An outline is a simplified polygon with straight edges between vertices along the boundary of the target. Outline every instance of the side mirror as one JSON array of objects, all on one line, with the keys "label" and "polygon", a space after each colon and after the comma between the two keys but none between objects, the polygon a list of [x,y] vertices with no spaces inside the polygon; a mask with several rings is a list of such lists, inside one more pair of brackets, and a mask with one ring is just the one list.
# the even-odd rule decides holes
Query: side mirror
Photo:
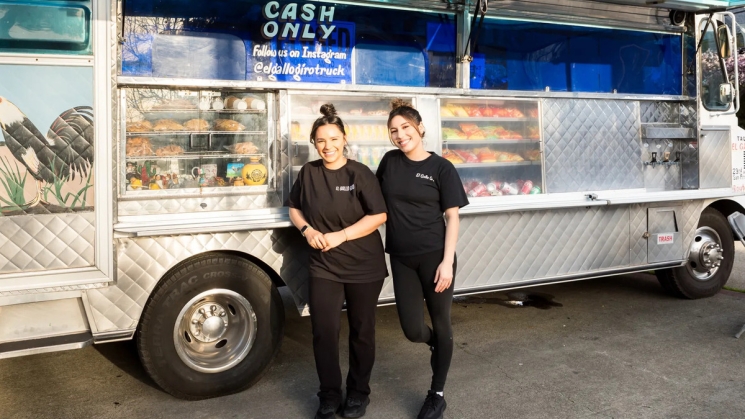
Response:
[{"label": "side mirror", "polygon": [[732,51],[731,40],[729,29],[726,25],[720,24],[717,29],[717,37],[719,41],[720,54],[724,59],[728,58],[732,55]]},{"label": "side mirror", "polygon": [[719,87],[719,92],[721,104],[722,103],[728,104],[733,102],[733,88],[732,84],[728,83],[722,83]]},{"label": "side mirror", "polygon": [[745,247],[745,215],[739,212],[735,212],[728,216],[728,220],[731,227],[735,235],[735,238],[741,242]]}]

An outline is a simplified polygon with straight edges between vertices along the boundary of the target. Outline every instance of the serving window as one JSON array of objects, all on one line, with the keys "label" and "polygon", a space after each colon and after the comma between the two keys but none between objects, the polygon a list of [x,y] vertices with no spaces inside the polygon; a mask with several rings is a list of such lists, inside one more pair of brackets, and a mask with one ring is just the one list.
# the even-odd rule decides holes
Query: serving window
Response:
[{"label": "serving window", "polygon": [[544,192],[541,138],[538,101],[514,100],[470,99],[440,99],[440,109],[442,156],[454,164],[462,180],[465,191],[472,197],[481,197],[540,194]]},{"label": "serving window", "polygon": [[540,90],[580,92],[682,95],[683,68],[683,35],[547,23],[487,18],[483,23],[470,67],[470,88],[475,89],[518,90]]},{"label": "serving window", "polygon": [[310,141],[310,134],[314,121],[321,116],[319,109],[322,105],[328,103],[333,104],[344,124],[348,143],[347,157],[360,162],[375,171],[385,153],[396,148],[390,141],[387,129],[387,119],[393,97],[369,95],[363,96],[317,96],[299,94],[290,96],[290,112],[291,128],[290,132],[292,160],[294,177],[304,163],[321,158]]},{"label": "serving window", "polygon": [[241,194],[267,195],[277,193],[275,176],[273,138],[270,109],[273,104],[273,94],[239,91],[186,90],[138,88],[123,89],[124,126],[121,147],[121,194],[127,198],[151,199],[178,196]]}]

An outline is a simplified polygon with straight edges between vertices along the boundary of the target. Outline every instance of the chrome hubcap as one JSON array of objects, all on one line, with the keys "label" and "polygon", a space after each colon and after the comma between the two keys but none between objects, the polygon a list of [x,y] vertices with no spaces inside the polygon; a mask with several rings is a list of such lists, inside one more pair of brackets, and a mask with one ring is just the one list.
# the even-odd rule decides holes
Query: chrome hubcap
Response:
[{"label": "chrome hubcap", "polygon": [[215,289],[198,294],[183,307],[176,320],[173,335],[175,347],[179,357],[189,367],[197,371],[208,373],[218,373],[229,369],[241,362],[249,352],[256,337],[257,323],[255,314],[250,303],[242,295],[226,289]]},{"label": "chrome hubcap", "polygon": [[719,268],[724,257],[723,251],[720,238],[716,231],[709,227],[701,227],[695,231],[694,239],[691,245],[688,264],[686,265],[689,272],[695,278],[701,281],[706,281],[715,275]]}]

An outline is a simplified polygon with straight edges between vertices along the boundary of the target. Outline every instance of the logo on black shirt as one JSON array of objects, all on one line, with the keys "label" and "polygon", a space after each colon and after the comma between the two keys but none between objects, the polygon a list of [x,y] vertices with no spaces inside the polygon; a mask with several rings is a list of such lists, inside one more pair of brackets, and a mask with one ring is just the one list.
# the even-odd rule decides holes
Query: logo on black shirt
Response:
[{"label": "logo on black shirt", "polygon": [[355,190],[355,185],[353,184],[349,186],[336,186],[336,191],[350,192]]},{"label": "logo on black shirt", "polygon": [[424,174],[418,173],[416,175],[417,178],[420,178],[432,181],[433,183],[434,181],[434,180],[432,176]]}]

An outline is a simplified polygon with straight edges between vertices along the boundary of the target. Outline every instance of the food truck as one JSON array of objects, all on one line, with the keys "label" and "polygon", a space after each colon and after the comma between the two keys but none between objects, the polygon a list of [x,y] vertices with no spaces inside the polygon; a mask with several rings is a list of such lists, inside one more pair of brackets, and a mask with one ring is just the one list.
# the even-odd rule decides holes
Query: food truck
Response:
[{"label": "food truck", "polygon": [[[300,312],[306,314],[307,244],[289,220],[286,198],[302,164],[319,157],[309,142],[309,131],[322,103],[332,102],[345,122],[350,156],[375,170],[383,154],[392,148],[385,123],[392,99],[409,100],[424,116],[426,148],[444,156],[456,166],[471,203],[461,211],[457,295],[654,270],[663,288],[679,298],[703,298],[717,293],[728,279],[734,260],[734,237],[725,217],[743,209],[745,186],[745,134],[736,124],[740,103],[737,62],[737,25],[729,9],[744,2],[667,0],[406,1],[182,0],[0,0],[0,358],[85,347],[90,344],[135,339],[145,371],[168,393],[187,400],[242,391],[257,381],[275,356],[283,336],[284,310],[278,287],[288,287]],[[390,277],[380,296],[380,304],[394,302]]]}]

